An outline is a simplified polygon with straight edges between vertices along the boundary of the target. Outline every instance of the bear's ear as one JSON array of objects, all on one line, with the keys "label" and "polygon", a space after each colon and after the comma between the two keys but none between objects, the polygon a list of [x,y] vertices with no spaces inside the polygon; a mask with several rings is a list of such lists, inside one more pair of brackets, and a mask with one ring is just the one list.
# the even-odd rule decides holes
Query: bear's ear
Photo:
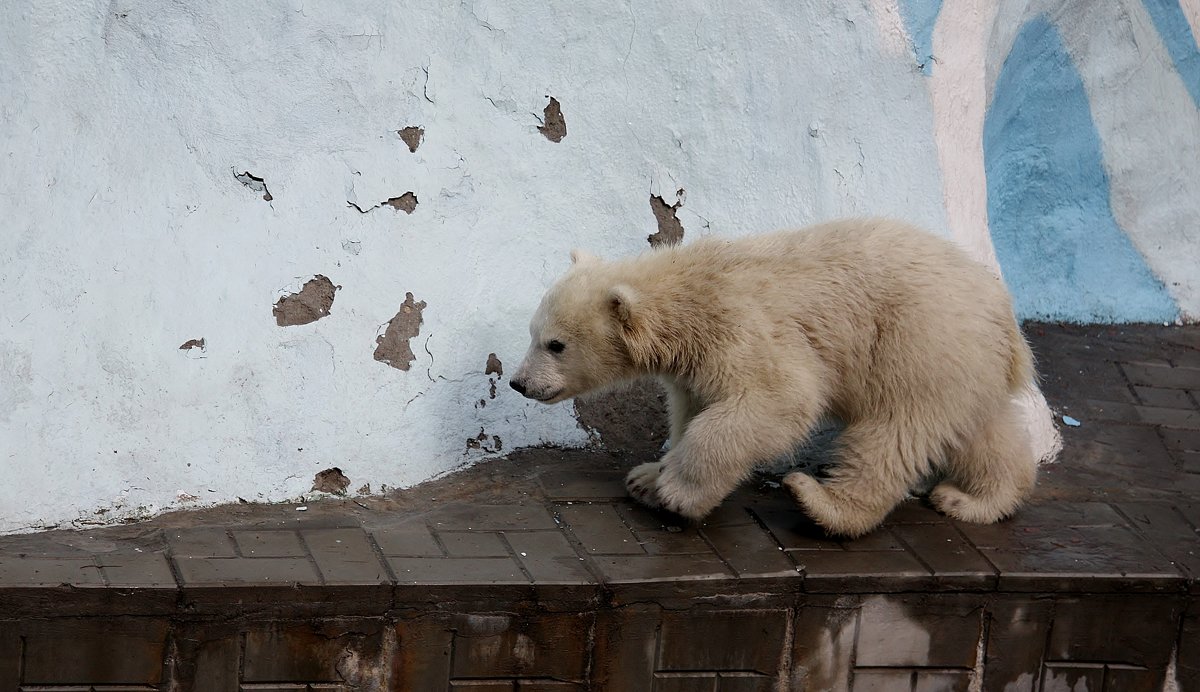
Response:
[{"label": "bear's ear", "polygon": [[637,294],[629,285],[620,284],[610,289],[609,300],[613,313],[620,322],[628,328],[632,325],[636,308]]},{"label": "bear's ear", "polygon": [[586,251],[579,249],[571,249],[570,256],[572,264],[581,265],[587,264],[599,261],[599,258]]}]

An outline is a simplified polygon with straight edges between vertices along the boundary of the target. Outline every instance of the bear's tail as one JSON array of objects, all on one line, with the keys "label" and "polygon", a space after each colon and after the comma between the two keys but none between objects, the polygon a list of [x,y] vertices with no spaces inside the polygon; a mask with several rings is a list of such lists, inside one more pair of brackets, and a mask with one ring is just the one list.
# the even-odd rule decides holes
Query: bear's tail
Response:
[{"label": "bear's tail", "polygon": [[1008,375],[1008,384],[1010,392],[1016,393],[1026,386],[1034,382],[1036,375],[1034,365],[1034,357],[1031,349],[1015,320],[1010,320],[1007,326],[1008,335],[1011,346]]}]

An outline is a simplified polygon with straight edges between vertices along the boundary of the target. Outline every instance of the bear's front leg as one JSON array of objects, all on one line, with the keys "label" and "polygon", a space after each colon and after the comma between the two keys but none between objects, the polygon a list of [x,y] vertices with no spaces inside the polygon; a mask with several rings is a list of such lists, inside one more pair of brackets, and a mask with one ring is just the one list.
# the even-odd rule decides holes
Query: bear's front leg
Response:
[{"label": "bear's front leg", "polygon": [[781,455],[806,434],[813,422],[813,416],[786,413],[786,408],[742,395],[737,399],[712,405],[691,420],[679,443],[664,456],[662,461],[637,467],[628,475],[627,485],[634,497],[651,506],[662,507],[692,520],[699,520],[709,513],[745,479],[759,462]]}]

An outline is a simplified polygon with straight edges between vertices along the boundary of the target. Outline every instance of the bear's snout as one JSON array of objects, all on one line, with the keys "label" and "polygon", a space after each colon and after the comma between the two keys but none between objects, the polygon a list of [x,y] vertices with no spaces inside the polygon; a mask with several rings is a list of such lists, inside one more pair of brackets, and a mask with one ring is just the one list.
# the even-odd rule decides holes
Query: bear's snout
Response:
[{"label": "bear's snout", "polygon": [[521,381],[514,379],[510,381],[510,387],[523,396],[526,395],[526,388],[525,384]]}]

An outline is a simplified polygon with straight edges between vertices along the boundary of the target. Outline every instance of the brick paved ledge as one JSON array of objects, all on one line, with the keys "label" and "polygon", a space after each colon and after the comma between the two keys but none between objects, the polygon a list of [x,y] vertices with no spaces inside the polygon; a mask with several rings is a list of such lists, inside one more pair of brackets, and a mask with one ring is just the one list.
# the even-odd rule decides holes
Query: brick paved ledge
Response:
[{"label": "brick paved ledge", "polygon": [[1159,689],[1171,678],[1184,690],[1200,689],[1200,510],[1196,387],[1200,347],[1194,330],[1060,328],[1035,325],[1030,329],[1052,405],[1084,422],[1066,429],[1063,461],[1044,469],[1035,500],[1010,521],[988,527],[951,522],[916,500],[897,509],[878,532],[854,541],[831,541],[812,526],[768,476],[746,485],[700,527],[640,507],[625,498],[620,478],[632,455],[620,452],[529,450],[387,498],[317,501],[300,513],[292,506],[241,506],[175,514],[132,526],[0,537],[0,690],[498,690],[986,689]]}]

